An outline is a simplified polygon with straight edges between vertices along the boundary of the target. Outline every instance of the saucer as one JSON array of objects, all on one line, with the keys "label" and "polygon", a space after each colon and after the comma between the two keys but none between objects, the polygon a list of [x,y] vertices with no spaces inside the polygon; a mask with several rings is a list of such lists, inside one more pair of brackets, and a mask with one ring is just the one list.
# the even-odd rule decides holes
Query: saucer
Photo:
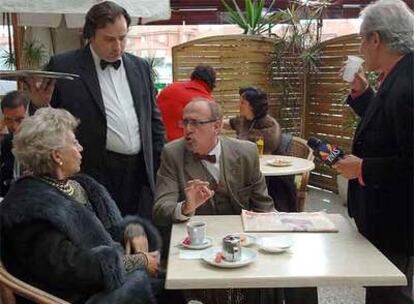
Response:
[{"label": "saucer", "polygon": [[201,257],[202,260],[211,265],[222,268],[236,268],[240,267],[245,266],[255,261],[256,257],[256,252],[251,249],[247,248],[243,248],[241,252],[241,258],[239,261],[231,262],[227,261],[223,259],[219,262],[216,262],[216,255],[218,252],[222,252],[222,248],[220,247],[213,247],[204,252],[203,253]]},{"label": "saucer", "polygon": [[291,247],[293,243],[292,239],[286,236],[277,236],[273,237],[264,237],[260,239],[259,238],[258,244],[259,248],[264,251],[272,253],[280,253],[285,251]]},{"label": "saucer", "polygon": [[203,243],[201,244],[195,245],[187,244],[183,243],[186,238],[181,241],[180,244],[182,246],[188,249],[192,249],[197,250],[204,249],[209,247],[212,246],[212,238],[207,236],[206,237]]},{"label": "saucer", "polygon": [[268,160],[266,163],[271,166],[278,167],[282,167],[291,166],[292,164],[293,163],[289,160],[287,160],[280,158],[274,158],[276,159]]}]

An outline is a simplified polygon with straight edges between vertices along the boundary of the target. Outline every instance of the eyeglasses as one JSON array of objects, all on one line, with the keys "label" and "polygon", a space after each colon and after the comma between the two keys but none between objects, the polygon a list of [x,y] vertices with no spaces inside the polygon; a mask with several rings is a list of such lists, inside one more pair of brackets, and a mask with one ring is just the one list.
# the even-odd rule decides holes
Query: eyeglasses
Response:
[{"label": "eyeglasses", "polygon": [[195,128],[200,127],[200,126],[209,123],[218,121],[216,120],[218,119],[202,120],[188,119],[184,119],[179,122],[179,127],[183,128],[188,126],[195,127]]}]

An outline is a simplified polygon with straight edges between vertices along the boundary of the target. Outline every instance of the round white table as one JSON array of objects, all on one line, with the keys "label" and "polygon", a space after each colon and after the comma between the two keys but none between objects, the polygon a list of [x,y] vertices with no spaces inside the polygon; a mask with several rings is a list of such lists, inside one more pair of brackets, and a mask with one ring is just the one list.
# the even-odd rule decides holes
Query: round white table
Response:
[{"label": "round white table", "polygon": [[[273,155],[260,155],[260,170],[264,176],[280,176],[301,174],[313,170],[315,167],[314,162],[301,158],[291,156]],[[279,159],[288,161],[291,163],[286,166],[273,166],[269,164],[276,159]]]}]

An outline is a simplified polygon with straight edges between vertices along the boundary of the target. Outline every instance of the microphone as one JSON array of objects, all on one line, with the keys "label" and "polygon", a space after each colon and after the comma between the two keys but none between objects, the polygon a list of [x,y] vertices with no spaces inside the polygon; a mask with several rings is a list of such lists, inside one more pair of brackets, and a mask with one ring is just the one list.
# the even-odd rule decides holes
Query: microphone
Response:
[{"label": "microphone", "polygon": [[316,157],[325,163],[326,165],[331,166],[337,162],[338,160],[343,158],[345,154],[344,151],[339,148],[335,145],[334,144],[330,144],[326,142],[314,137],[310,137],[307,142],[307,144],[314,152],[315,157]]}]

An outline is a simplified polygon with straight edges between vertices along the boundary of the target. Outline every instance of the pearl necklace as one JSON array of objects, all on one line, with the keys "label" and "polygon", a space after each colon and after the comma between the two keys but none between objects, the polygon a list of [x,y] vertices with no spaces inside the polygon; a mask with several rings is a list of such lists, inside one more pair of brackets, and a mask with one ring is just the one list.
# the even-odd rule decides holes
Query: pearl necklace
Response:
[{"label": "pearl necklace", "polygon": [[72,196],[74,193],[74,188],[69,181],[70,180],[58,180],[45,176],[41,177],[41,179],[50,185],[56,188],[66,194],[70,196]]}]

